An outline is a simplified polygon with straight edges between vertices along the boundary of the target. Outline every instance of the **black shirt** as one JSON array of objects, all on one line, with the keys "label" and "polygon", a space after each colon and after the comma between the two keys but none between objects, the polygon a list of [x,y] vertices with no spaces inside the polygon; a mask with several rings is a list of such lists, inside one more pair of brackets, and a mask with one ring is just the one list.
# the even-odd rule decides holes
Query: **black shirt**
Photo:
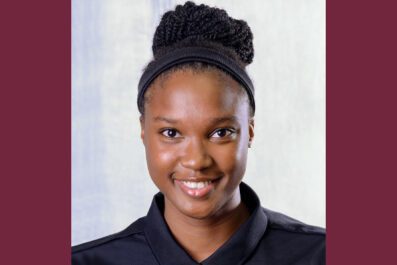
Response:
[{"label": "black shirt", "polygon": [[272,265],[304,265],[325,264],[325,229],[307,225],[282,214],[271,211],[261,207],[258,197],[252,189],[242,182],[240,188],[242,200],[249,209],[251,214],[248,220],[240,226],[228,241],[209,257],[200,263],[193,260],[176,241],[173,237],[163,217],[164,198],[161,193],[155,195],[147,216],[140,218],[124,230],[116,234],[90,242],[79,245],[72,248],[72,265],[195,265],[199,264],[208,265],[238,265],[242,264],[251,265],[267,264]]}]

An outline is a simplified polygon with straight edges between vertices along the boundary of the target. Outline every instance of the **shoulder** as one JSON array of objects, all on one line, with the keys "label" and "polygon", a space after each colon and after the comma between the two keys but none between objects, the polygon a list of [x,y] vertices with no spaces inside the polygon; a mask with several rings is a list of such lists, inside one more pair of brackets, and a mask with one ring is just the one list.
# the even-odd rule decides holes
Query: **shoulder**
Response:
[{"label": "shoulder", "polygon": [[90,249],[108,245],[113,243],[115,241],[123,240],[124,238],[132,236],[143,232],[143,230],[144,218],[140,218],[133,223],[125,229],[122,231],[111,235],[78,245],[72,247],[72,254],[88,250]]},{"label": "shoulder", "polygon": [[286,264],[325,264],[325,253],[326,233],[324,228],[319,227],[306,224],[283,214],[263,208],[262,209],[267,217],[268,222],[264,238],[262,242],[262,248],[272,252],[272,256],[277,258],[280,262],[281,259]]},{"label": "shoulder", "polygon": [[125,264],[123,260],[127,261],[138,254],[145,255],[149,250],[144,235],[144,231],[145,217],[139,219],[122,231],[102,238],[72,247],[72,265],[84,265],[93,264],[97,265],[106,264],[111,260],[117,259],[120,263],[118,264]]},{"label": "shoulder", "polygon": [[309,225],[288,216],[284,214],[280,213],[264,208],[262,209],[268,218],[268,225],[271,229],[275,229],[282,230],[286,232],[295,233],[306,235],[312,235],[325,236],[325,229],[320,227]]}]

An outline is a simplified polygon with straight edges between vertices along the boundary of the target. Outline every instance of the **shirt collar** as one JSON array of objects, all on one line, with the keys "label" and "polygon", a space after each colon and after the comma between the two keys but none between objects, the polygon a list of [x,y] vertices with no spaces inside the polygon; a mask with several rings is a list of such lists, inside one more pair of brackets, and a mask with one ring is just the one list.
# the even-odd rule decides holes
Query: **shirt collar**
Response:
[{"label": "shirt collar", "polygon": [[[240,191],[242,200],[251,212],[249,219],[243,224],[237,230],[225,244],[221,246],[218,250],[200,264],[206,265],[227,264],[242,264],[252,253],[262,237],[266,229],[268,220],[260,205],[259,198],[251,188],[244,183],[240,183]],[[176,241],[173,237],[163,217],[164,201],[163,194],[159,193],[155,195],[148,213],[145,228],[145,233],[148,243],[160,265],[196,265],[198,263],[192,259]]]}]

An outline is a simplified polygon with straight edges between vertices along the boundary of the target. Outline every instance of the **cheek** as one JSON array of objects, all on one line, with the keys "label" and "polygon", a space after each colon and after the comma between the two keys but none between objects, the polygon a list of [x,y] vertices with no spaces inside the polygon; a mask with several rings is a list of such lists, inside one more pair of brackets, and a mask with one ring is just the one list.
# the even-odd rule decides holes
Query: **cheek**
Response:
[{"label": "cheek", "polygon": [[151,139],[145,144],[147,164],[149,172],[153,180],[158,180],[156,179],[164,178],[170,174],[171,174],[176,162],[175,156],[176,158],[175,152],[172,148],[163,143],[159,143],[158,139]]},{"label": "cheek", "polygon": [[247,154],[247,147],[244,142],[240,142],[221,149],[216,151],[216,162],[219,167],[223,172],[231,177],[236,178],[241,178],[244,174],[246,166]]}]

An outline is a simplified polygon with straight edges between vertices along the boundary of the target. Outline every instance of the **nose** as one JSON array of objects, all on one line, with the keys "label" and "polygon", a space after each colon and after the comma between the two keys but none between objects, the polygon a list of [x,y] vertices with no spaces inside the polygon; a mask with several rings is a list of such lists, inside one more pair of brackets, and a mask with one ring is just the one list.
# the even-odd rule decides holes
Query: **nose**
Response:
[{"label": "nose", "polygon": [[192,139],[186,143],[185,149],[181,158],[181,165],[186,168],[196,171],[204,170],[205,169],[211,166],[213,162],[213,160],[206,147],[205,145],[206,144],[201,141],[197,139]]}]

